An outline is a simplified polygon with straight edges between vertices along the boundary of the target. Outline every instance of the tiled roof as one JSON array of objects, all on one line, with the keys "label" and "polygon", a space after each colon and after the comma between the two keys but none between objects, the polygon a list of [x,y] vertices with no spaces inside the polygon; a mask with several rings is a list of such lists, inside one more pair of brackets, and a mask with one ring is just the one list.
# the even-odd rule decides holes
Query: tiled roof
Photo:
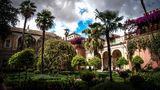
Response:
[{"label": "tiled roof", "polygon": [[[29,30],[26,29],[25,33],[26,33],[34,35],[41,36],[42,35],[42,31],[40,30],[33,30],[29,29]],[[10,30],[13,32],[22,33],[23,29],[24,28],[20,28],[14,27]],[[46,36],[47,35],[54,37],[58,37],[55,33],[51,32],[46,32]]]},{"label": "tiled roof", "polygon": [[74,32],[70,34],[67,36],[75,35],[82,36]]}]

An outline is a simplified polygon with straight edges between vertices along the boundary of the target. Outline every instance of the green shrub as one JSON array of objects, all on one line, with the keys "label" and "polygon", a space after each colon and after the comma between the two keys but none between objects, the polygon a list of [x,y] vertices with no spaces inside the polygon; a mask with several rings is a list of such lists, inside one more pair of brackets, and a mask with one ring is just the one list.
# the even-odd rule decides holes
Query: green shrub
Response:
[{"label": "green shrub", "polygon": [[53,77],[49,75],[41,74],[37,74],[39,75],[34,75],[36,76],[32,77],[32,80],[51,80],[55,77]]},{"label": "green shrub", "polygon": [[129,77],[129,75],[127,71],[120,71],[119,74],[119,76],[123,78],[125,83],[126,79],[127,78]]},{"label": "green shrub", "polygon": [[35,61],[35,57],[34,50],[32,49],[25,49],[21,51],[16,53],[9,58],[8,64],[10,65],[19,67],[24,68],[25,67],[30,68],[28,67],[33,67],[34,61]]},{"label": "green shrub", "polygon": [[152,71],[153,72],[141,72],[139,73],[145,80],[148,84],[156,86],[160,88],[160,82],[159,84],[160,80],[160,77],[159,79],[160,73],[160,72],[156,72]]},{"label": "green shrub", "polygon": [[107,81],[103,82],[92,87],[90,90],[136,90],[134,89],[128,84],[121,83],[113,82],[112,82]]},{"label": "green shrub", "polygon": [[77,55],[74,57],[73,58],[71,62],[71,66],[73,67],[78,66],[78,68],[79,70],[81,65],[85,65],[86,64],[86,60],[83,56],[79,55]]},{"label": "green shrub", "polygon": [[121,66],[129,64],[128,63],[128,62],[124,57],[120,57],[116,63],[117,63],[117,65]]},{"label": "green shrub", "polygon": [[139,71],[141,68],[141,64],[145,63],[144,62],[143,60],[140,56],[137,56],[133,57],[132,61],[135,66],[133,67],[137,70],[135,71]]},{"label": "green shrub", "polygon": [[[81,81],[75,81],[65,80],[59,79],[55,80],[57,79],[51,80],[41,79],[37,79],[31,80],[33,79],[30,79],[26,80],[21,80],[20,82],[17,80],[14,81],[12,80],[5,81],[6,86],[10,87],[11,89],[12,90],[88,90],[89,88],[86,83],[87,82]],[[48,76],[47,77],[48,79]]]},{"label": "green shrub", "polygon": [[[55,69],[60,70],[70,70],[71,68],[71,61],[73,57],[74,57],[76,53],[74,48],[73,47],[70,43],[60,39],[49,39],[45,42],[44,53],[44,68],[47,68],[50,72],[50,69],[55,70]],[[41,48],[39,49],[38,62],[35,64],[37,65],[37,69],[41,70]]]},{"label": "green shrub", "polygon": [[35,70],[34,73],[36,74],[40,74],[41,73],[40,70]]},{"label": "green shrub", "polygon": [[139,75],[133,75],[135,76],[131,76],[130,81],[131,85],[136,88],[141,88],[142,87],[144,82],[145,82],[144,78]]},{"label": "green shrub", "polygon": [[90,82],[95,76],[95,74],[93,72],[89,71],[83,71],[80,73],[80,77],[83,81]]},{"label": "green shrub", "polygon": [[104,79],[109,76],[109,73],[103,72],[97,72],[96,75],[99,79]]},{"label": "green shrub", "polygon": [[143,64],[144,63],[143,59],[139,56],[134,56],[136,57],[133,57],[132,61],[135,65],[139,64]]},{"label": "green shrub", "polygon": [[91,58],[88,60],[88,62],[90,66],[94,66],[94,68],[99,68],[101,63],[101,59],[95,56]]}]

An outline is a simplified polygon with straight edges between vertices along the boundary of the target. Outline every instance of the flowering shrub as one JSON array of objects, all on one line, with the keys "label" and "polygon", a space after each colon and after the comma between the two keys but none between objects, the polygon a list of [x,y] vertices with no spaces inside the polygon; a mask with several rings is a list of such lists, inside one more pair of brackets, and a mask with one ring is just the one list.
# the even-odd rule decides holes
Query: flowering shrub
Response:
[{"label": "flowering shrub", "polygon": [[82,40],[84,40],[84,38],[82,37],[77,37],[75,38],[70,40],[71,44],[81,44]]},{"label": "flowering shrub", "polygon": [[142,34],[148,31],[151,31],[155,30],[160,29],[160,9],[155,9],[155,10],[148,12],[146,16],[146,14],[143,16],[136,19],[130,19],[126,21],[124,26],[126,27],[130,25],[134,25],[138,27],[136,28],[134,33],[138,34]]}]

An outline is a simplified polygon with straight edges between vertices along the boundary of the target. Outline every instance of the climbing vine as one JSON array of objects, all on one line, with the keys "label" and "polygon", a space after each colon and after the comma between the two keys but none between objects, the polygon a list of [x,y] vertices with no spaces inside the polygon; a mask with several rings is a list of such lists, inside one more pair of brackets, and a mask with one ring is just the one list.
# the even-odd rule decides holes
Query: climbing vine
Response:
[{"label": "climbing vine", "polygon": [[154,60],[157,60],[157,58],[160,59],[160,32],[156,33],[154,33],[154,38],[153,40],[153,36],[152,36],[148,34],[149,35],[144,35],[130,39],[129,41],[128,39],[127,47],[128,53],[130,57],[129,56],[130,60],[135,51],[137,49],[141,50],[141,49],[145,50],[148,49],[149,50],[151,54],[151,58]]}]

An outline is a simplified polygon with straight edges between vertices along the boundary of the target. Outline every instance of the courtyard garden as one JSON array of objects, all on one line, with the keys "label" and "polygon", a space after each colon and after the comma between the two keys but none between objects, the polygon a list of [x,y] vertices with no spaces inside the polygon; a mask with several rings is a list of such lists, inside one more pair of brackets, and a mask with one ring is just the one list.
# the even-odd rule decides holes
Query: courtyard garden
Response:
[{"label": "courtyard garden", "polygon": [[[160,32],[160,9],[156,9],[147,13],[143,0],[138,1],[140,2],[143,8],[145,13],[143,16],[136,19],[129,19],[122,23],[124,16],[119,15],[119,12],[110,10],[100,11],[96,8],[94,11],[95,22],[90,23],[87,27],[80,32],[81,33],[87,35],[83,37],[78,36],[72,39],[68,39],[70,31],[68,28],[64,29],[64,37],[62,38],[54,34],[47,36],[46,31],[51,29],[55,29],[56,22],[55,17],[52,13],[50,9],[43,9],[34,16],[36,12],[37,8],[36,3],[31,0],[24,0],[19,6],[19,8],[15,8],[12,4],[11,0],[0,0],[0,5],[2,5],[0,8],[0,50],[9,49],[10,52],[6,52],[8,56],[0,56],[0,90],[160,90]],[[30,30],[26,29],[27,22],[34,17],[36,26],[41,30],[37,37],[27,33]],[[24,25],[20,36],[16,36],[18,34],[12,34],[11,29],[17,24],[19,15],[24,18]],[[114,44],[117,38],[121,37],[112,33],[120,29],[122,29],[125,34],[124,36],[124,40],[119,43]],[[124,46],[123,53],[116,53],[113,56],[113,47],[117,45]],[[147,56],[140,54],[146,52],[150,54]],[[11,41],[8,39],[13,40],[12,43],[16,45],[11,46]],[[20,37],[18,39],[14,40],[17,37]],[[118,52],[119,47],[118,49],[114,49]],[[9,35],[15,36],[14,38]],[[4,46],[8,46],[7,48]],[[145,57],[149,57],[149,59]]]},{"label": "courtyard garden", "polygon": [[[4,82],[7,87],[8,90],[38,90],[36,89],[45,90],[107,90],[132,90],[159,90],[160,88],[160,83],[159,85],[160,78],[159,80],[160,71],[146,71],[140,72],[136,75],[131,75],[131,73],[126,71],[125,74],[122,75],[117,73],[118,72],[113,72],[112,77],[113,75],[113,82],[110,82],[109,79],[109,73],[107,72],[96,72],[83,70],[81,71],[63,71],[51,73],[47,73],[41,74],[36,72],[28,71],[28,74],[26,78],[25,72],[18,73],[7,73],[3,76],[5,77]],[[124,80],[125,77],[125,82]]]}]

